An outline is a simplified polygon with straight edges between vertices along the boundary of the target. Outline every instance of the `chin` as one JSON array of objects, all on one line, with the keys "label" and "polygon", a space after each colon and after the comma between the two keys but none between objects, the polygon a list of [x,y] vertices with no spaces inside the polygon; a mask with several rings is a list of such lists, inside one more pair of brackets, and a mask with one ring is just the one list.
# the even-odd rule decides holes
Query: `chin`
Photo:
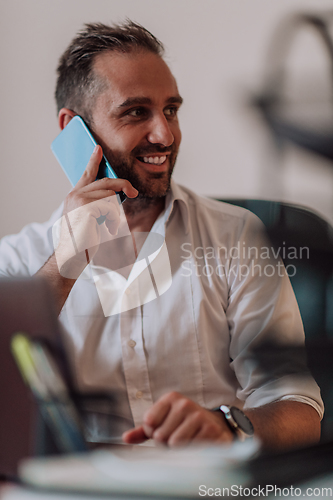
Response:
[{"label": "chin", "polygon": [[143,184],[142,182],[140,186],[136,187],[139,192],[138,199],[146,198],[150,198],[152,199],[165,197],[170,190],[170,179],[169,177],[166,179],[158,179],[160,180],[154,179]]}]

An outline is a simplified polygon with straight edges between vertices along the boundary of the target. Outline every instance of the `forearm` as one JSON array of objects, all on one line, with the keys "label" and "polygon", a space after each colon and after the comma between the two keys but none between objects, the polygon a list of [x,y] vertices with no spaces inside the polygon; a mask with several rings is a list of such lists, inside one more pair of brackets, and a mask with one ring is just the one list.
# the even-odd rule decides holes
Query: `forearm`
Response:
[{"label": "forearm", "polygon": [[253,424],[255,434],[262,442],[264,449],[274,451],[280,451],[314,444],[320,440],[320,418],[317,412],[314,408],[307,404],[294,401],[278,401],[261,407],[250,409],[244,411]]},{"label": "forearm", "polygon": [[36,276],[40,276],[47,280],[53,292],[55,299],[55,306],[58,314],[60,314],[62,308],[65,303],[70,292],[76,280],[63,277],[59,272],[55,254],[53,254],[44,265],[36,274]]}]

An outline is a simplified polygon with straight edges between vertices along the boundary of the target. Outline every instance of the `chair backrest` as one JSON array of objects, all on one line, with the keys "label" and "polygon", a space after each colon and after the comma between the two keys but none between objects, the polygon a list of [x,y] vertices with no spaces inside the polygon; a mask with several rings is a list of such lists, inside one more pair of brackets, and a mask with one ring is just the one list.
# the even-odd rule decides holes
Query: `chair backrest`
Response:
[{"label": "chair backrest", "polygon": [[331,225],[318,215],[307,208],[287,203],[265,200],[241,199],[220,199],[223,201],[246,208],[254,213],[263,221],[276,252],[278,251],[286,267],[298,302],[304,325],[305,333],[307,338],[318,338],[318,336],[330,336],[333,340],[333,229]]},{"label": "chair backrest", "polygon": [[245,199],[220,199],[222,201],[246,208],[258,216],[263,221],[276,253],[280,248],[280,255],[286,267],[297,299],[305,330],[308,365],[320,388],[325,405],[325,417],[322,424],[322,439],[333,439],[333,290],[333,229],[331,225],[318,215],[305,207],[276,201]]}]

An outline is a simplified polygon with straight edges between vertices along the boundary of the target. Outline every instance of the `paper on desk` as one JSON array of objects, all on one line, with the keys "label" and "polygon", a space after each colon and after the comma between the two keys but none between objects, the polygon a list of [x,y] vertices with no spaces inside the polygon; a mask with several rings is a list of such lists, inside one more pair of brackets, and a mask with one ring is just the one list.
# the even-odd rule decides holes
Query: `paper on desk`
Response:
[{"label": "paper on desk", "polygon": [[252,456],[258,450],[258,443],[252,439],[243,443],[238,442],[228,447],[224,446],[204,447],[188,447],[182,449],[127,447],[113,451],[102,450],[80,455],[57,458],[30,459],[23,462],[19,471],[20,478],[27,483],[38,486],[54,489],[81,492],[120,493],[178,496],[199,496],[199,485],[204,485],[208,488],[227,488],[234,484],[243,485],[247,483],[249,479],[245,472],[237,466]]}]

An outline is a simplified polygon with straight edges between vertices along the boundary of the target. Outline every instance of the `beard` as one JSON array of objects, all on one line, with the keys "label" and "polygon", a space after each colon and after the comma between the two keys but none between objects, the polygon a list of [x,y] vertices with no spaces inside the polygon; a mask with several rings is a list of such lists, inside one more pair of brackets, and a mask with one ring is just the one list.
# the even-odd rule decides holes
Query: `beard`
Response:
[{"label": "beard", "polygon": [[[129,200],[133,202],[137,200],[141,200],[142,205],[149,205],[166,196],[170,188],[171,177],[177,157],[178,151],[174,145],[168,147],[164,147],[156,145],[148,145],[145,147],[137,147],[132,151],[130,155],[123,155],[119,153],[114,153],[111,149],[106,146],[102,147],[105,156],[111,165],[118,177],[128,180],[139,192],[137,198]],[[137,157],[150,156],[155,153],[169,153],[166,161],[170,162],[168,170],[163,172],[148,172],[144,171],[141,173],[137,171]]]}]

